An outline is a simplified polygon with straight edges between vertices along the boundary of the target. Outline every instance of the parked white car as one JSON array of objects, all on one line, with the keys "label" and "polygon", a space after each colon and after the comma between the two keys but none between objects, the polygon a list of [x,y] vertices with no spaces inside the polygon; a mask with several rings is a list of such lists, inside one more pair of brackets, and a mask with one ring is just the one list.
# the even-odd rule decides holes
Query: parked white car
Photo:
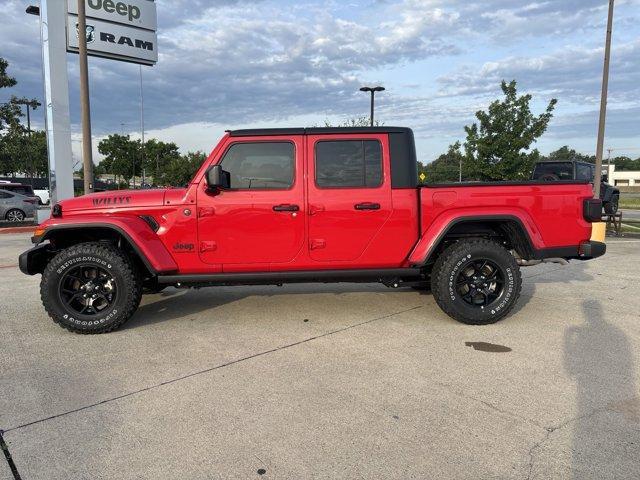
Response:
[{"label": "parked white car", "polygon": [[50,202],[50,193],[49,189],[35,189],[34,192],[35,196],[39,197],[39,201],[40,205],[48,205]]}]

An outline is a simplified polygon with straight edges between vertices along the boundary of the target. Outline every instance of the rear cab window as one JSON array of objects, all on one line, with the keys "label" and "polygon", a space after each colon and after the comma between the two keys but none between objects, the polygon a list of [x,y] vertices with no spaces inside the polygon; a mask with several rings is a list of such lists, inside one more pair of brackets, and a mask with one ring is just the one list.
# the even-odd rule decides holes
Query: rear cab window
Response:
[{"label": "rear cab window", "polygon": [[375,188],[381,186],[383,179],[382,148],[379,140],[323,140],[317,142],[315,148],[315,182],[318,188]]}]

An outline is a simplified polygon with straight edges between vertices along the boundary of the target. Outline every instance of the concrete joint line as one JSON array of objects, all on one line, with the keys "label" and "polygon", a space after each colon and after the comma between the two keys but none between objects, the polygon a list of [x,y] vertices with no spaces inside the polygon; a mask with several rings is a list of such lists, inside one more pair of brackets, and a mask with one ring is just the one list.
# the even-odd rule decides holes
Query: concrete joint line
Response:
[{"label": "concrete joint line", "polygon": [[599,408],[580,416],[570,418],[556,426],[545,427],[546,433],[543,439],[535,443],[528,451],[529,460],[528,465],[528,472],[526,480],[532,480],[533,467],[535,463],[535,458],[536,452],[543,444],[547,442],[553,433],[563,429],[574,422],[588,418],[589,418],[601,412],[609,410],[606,408]]},{"label": "concrete joint line", "polygon": [[6,429],[3,433],[14,431],[85,410],[148,391],[183,380],[210,372],[256,358],[310,342],[368,324],[385,319],[421,308],[422,306],[413,307],[371,319],[334,330],[282,346],[247,356],[218,365],[178,377],[133,391],[74,409]]},{"label": "concrete joint line", "polygon": [[14,480],[21,480],[21,477],[14,462],[8,447],[4,439],[3,432],[4,431],[0,430],[0,447],[2,450],[9,467],[14,478]]}]

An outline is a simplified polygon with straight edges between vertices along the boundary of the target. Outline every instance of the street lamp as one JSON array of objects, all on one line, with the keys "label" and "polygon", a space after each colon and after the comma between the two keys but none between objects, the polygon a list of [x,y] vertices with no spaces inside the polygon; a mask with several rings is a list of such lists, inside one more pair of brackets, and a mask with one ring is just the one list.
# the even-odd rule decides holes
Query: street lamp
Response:
[{"label": "street lamp", "polygon": [[385,88],[381,86],[377,86],[375,87],[362,87],[361,86],[360,91],[366,92],[370,92],[371,94],[370,118],[370,125],[373,126],[374,124],[374,97],[376,92],[380,92],[385,90]]}]

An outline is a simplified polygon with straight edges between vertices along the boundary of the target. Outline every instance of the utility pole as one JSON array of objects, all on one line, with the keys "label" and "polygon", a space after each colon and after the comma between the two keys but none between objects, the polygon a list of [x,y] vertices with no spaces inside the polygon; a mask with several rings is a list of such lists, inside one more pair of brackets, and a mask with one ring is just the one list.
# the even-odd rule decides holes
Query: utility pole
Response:
[{"label": "utility pole", "polygon": [[78,24],[77,31],[78,35],[79,51],[80,87],[81,120],[82,128],[83,175],[84,187],[84,194],[93,193],[93,167],[91,138],[90,107],[88,77],[88,61],[87,52],[86,27],[85,0],[78,0]]},{"label": "utility pole", "polygon": [[370,126],[373,127],[374,125],[374,97],[376,92],[380,92],[385,90],[385,88],[381,86],[377,86],[375,87],[364,87],[360,88],[360,91],[366,92],[370,92],[371,96],[370,107]]},{"label": "utility pole", "polygon": [[[140,114],[141,136],[141,161],[142,173],[141,188],[145,181],[145,143],[144,120],[144,100],[143,95],[142,72],[142,67],[143,66],[139,65],[140,89]],[[135,187],[135,176],[134,178],[134,189]]]},{"label": "utility pole", "polygon": [[606,117],[608,86],[610,58],[612,32],[613,22],[614,0],[609,0],[607,27],[605,45],[604,63],[603,72],[601,99],[598,133],[596,155],[596,163],[594,183],[594,197],[600,198],[600,187],[602,175],[602,162],[604,143]]}]

